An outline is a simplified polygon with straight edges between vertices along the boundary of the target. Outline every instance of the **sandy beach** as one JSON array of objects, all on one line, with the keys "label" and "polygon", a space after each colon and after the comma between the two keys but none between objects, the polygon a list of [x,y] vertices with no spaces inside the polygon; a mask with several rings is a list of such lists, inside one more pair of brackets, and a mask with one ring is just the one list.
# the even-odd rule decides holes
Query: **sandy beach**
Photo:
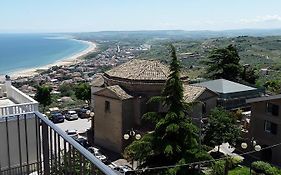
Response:
[{"label": "sandy beach", "polygon": [[[77,53],[76,54],[69,57],[44,66],[32,68],[22,70],[11,73],[10,75],[12,79],[15,79],[19,77],[26,77],[33,76],[37,74],[38,74],[37,70],[46,70],[52,67],[53,66],[65,66],[70,65],[81,62],[82,61],[81,58],[82,57],[92,52],[96,51],[96,44],[93,42],[86,41],[82,40],[77,40],[77,41],[85,43],[89,45],[89,47],[81,52]],[[72,39],[75,40],[77,39]]]}]

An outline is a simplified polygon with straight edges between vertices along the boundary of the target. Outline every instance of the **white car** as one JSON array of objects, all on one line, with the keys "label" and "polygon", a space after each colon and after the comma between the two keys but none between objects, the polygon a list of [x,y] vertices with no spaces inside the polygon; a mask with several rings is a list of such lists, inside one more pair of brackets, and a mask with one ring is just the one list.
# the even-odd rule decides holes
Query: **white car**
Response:
[{"label": "white car", "polygon": [[74,139],[77,139],[78,137],[78,135],[77,130],[66,130],[65,132],[71,137]]},{"label": "white car", "polygon": [[78,116],[76,112],[77,111],[73,111],[72,110],[68,111],[65,115],[65,119],[68,120],[77,120],[78,118]]}]

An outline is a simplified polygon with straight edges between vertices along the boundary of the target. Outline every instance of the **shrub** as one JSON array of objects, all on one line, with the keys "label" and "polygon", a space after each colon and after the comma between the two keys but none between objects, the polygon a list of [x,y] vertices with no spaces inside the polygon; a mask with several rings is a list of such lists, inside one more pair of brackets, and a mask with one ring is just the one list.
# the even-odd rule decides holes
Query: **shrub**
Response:
[{"label": "shrub", "polygon": [[253,170],[257,172],[258,173],[264,173],[266,175],[279,175],[281,174],[281,170],[273,166],[272,166],[268,163],[261,161],[255,161],[257,162],[253,162],[252,165]]},{"label": "shrub", "polygon": [[229,169],[233,169],[237,167],[238,167],[238,166],[243,160],[239,157],[232,157],[228,159],[229,162],[228,163]]},{"label": "shrub", "polygon": [[213,163],[211,169],[212,169],[211,171],[211,175],[223,175],[225,170],[226,161],[228,161],[227,165],[228,165],[227,169],[230,170],[234,169],[234,168],[238,167],[239,163],[243,162],[242,161],[242,159],[238,157],[228,157],[230,158],[226,158],[226,160],[220,160]]},{"label": "shrub", "polygon": [[212,169],[210,175],[223,175],[224,173],[225,166],[225,162],[224,160],[221,160],[214,162],[211,169]]}]

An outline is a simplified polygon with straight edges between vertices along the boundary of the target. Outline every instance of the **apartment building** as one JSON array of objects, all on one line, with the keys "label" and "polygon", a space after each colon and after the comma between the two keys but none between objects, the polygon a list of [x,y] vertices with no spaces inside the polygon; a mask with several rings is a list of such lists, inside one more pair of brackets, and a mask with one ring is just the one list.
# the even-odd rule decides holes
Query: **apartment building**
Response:
[{"label": "apartment building", "polygon": [[[263,147],[265,147],[277,144],[281,142],[281,95],[276,95],[272,96],[266,96],[247,100],[247,103],[251,105],[251,110],[250,133],[250,137],[256,140],[258,144],[259,144]],[[261,153],[261,159],[271,162],[280,166],[281,164],[281,145],[273,148],[265,150]]]}]

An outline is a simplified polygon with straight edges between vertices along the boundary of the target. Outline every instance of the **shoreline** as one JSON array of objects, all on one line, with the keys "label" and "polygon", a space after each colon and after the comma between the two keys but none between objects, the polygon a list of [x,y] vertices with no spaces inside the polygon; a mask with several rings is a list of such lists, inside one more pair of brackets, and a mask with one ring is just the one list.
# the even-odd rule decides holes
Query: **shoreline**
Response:
[{"label": "shoreline", "polygon": [[[70,39],[73,40],[74,40],[88,44],[88,47],[85,49],[75,54],[61,59],[49,64],[42,66],[35,67],[33,68],[29,68],[21,70],[16,71],[9,73],[9,75],[13,80],[19,78],[24,78],[34,76],[38,74],[39,74],[38,70],[46,70],[54,66],[68,66],[70,65],[79,63],[83,61],[81,58],[85,56],[90,53],[95,52],[97,47],[96,43],[88,41],[75,39]],[[1,77],[0,80],[2,79]]]}]

